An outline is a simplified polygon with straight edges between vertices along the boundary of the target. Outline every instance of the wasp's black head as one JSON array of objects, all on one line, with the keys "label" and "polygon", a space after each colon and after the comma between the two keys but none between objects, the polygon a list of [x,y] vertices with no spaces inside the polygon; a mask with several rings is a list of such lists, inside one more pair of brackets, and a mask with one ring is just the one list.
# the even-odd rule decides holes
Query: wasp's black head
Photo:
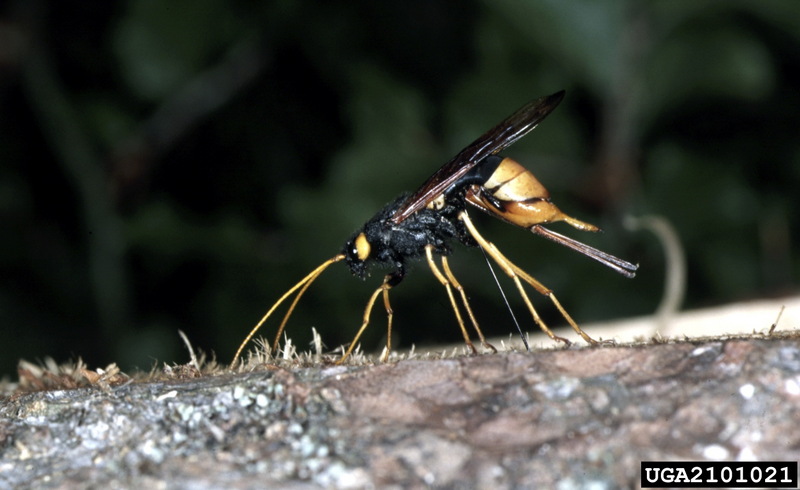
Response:
[{"label": "wasp's black head", "polygon": [[398,255],[393,246],[395,227],[389,222],[389,218],[405,199],[408,194],[403,194],[385,206],[361,227],[346,243],[342,252],[345,256],[345,260],[353,275],[363,279],[367,276],[369,266],[373,263],[395,266],[398,260]]},{"label": "wasp's black head", "polygon": [[372,251],[372,247],[363,231],[360,231],[347,241],[344,247],[345,260],[352,273],[359,278],[363,279],[367,276],[368,262],[371,258]]}]

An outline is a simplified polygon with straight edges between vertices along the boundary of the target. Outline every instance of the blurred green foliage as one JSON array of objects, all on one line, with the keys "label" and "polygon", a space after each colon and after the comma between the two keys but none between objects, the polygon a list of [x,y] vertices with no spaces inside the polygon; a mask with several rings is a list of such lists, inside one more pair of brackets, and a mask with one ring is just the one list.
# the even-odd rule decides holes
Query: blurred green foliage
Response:
[{"label": "blurred green foliage", "polygon": [[[579,322],[652,313],[660,301],[665,266],[661,246],[653,236],[621,228],[624,215],[658,214],[670,221],[681,237],[688,258],[687,308],[748,298],[792,293],[797,291],[800,155],[797,142],[800,125],[800,2],[471,1],[326,2],[130,1],[96,4],[17,0],[0,9],[0,264],[0,373],[11,373],[19,359],[83,357],[91,366],[116,361],[126,368],[187,359],[176,331],[183,330],[197,347],[228,360],[244,335],[278,296],[319,263],[337,253],[353,231],[401,191],[412,190],[457,151],[528,100],[566,88],[567,99],[537,130],[505,152],[535,172],[565,212],[603,227],[607,233],[591,236],[558,226],[552,228],[641,265],[637,278],[629,281],[580,256],[487,217],[472,213],[482,230],[504,253],[557,292],[559,299]],[[335,266],[318,280],[301,303],[288,329],[301,347],[316,327],[330,349],[349,340],[359,322],[367,296],[381,281],[380,269],[365,283],[351,278],[344,266]],[[398,346],[461,339],[444,292],[421,263],[392,294]],[[452,263],[488,335],[507,335],[513,329],[479,251],[457,247]],[[380,348],[385,329],[383,308],[376,308],[364,348]],[[546,320],[561,322],[547,300],[534,298]],[[516,296],[508,294],[526,329],[535,330]],[[267,338],[274,333],[278,318],[262,331]]]}]

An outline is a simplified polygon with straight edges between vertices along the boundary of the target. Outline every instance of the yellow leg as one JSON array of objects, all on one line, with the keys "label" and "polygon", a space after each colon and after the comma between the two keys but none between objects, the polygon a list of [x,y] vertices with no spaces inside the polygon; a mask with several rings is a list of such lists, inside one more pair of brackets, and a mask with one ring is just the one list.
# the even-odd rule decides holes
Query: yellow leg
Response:
[{"label": "yellow leg", "polygon": [[465,225],[472,236],[515,283],[535,321],[550,338],[570,344],[567,339],[557,336],[549,329],[538,314],[520,282],[520,278],[542,294],[548,297],[573,329],[577,333],[588,343],[594,345],[598,343],[582,330],[562,306],[551,290],[514,264],[501,253],[494,244],[486,240],[477,230],[466,212],[460,212],[459,217]]},{"label": "yellow leg", "polygon": [[391,307],[389,300],[389,286],[383,289],[384,304],[387,314],[387,333],[386,350],[383,357],[381,358],[381,362],[387,362],[391,350],[392,324],[393,314],[393,310]]},{"label": "yellow leg", "polygon": [[442,256],[441,260],[443,268],[448,280],[455,289],[459,291],[464,307],[483,346],[495,352],[498,352],[496,348],[487,342],[480,328],[469,303],[463,286],[459,283],[453,274],[449,266],[449,262],[446,256]]},{"label": "yellow leg", "polygon": [[[465,342],[472,352],[477,354],[477,350],[471,341],[454,297],[450,283],[443,273],[439,269],[436,265],[433,258],[433,245],[426,245],[426,257],[430,268],[435,276],[446,289],[449,298],[464,338]],[[475,323],[476,329],[477,327],[477,323]]]},{"label": "yellow leg", "polygon": [[293,303],[282,325],[282,327],[302,294],[315,279],[329,266],[344,259],[345,254],[339,254],[320,265],[294,286],[284,293],[279,299],[268,311],[249,333],[239,347],[231,363],[231,367],[236,365],[243,350],[246,345],[277,308],[290,296],[302,286],[302,290]]},{"label": "yellow leg", "polygon": [[[373,292],[368,302],[364,312],[362,324],[359,329],[353,340],[344,354],[335,364],[341,364],[351,355],[368,324],[372,309],[378,297],[382,292],[384,295],[384,302],[387,309],[389,332],[389,336],[387,340],[387,348],[390,347],[391,328],[393,312],[389,304],[388,295],[388,290],[392,288],[388,283],[390,276],[386,275],[383,284]],[[388,357],[388,349],[387,354]]]}]

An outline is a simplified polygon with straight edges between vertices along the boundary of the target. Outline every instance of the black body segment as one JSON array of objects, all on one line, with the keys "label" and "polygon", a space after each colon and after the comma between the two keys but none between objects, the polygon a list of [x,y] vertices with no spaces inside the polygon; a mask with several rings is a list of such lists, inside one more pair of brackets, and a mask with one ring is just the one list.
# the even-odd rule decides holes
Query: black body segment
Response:
[{"label": "black body segment", "polygon": [[[426,257],[426,247],[431,246],[434,254],[448,257],[452,252],[451,241],[455,239],[468,246],[476,246],[463,224],[456,216],[465,205],[455,196],[440,209],[422,208],[400,224],[394,224],[389,218],[409,196],[406,192],[385,206],[347,241],[343,249],[345,260],[352,273],[362,279],[366,278],[369,267],[373,264],[393,269],[390,273],[393,277],[389,282],[391,286],[397,285],[405,275],[406,263],[410,260],[416,260]],[[359,236],[363,236],[370,245],[370,253],[366,261],[360,258],[356,242]]]}]

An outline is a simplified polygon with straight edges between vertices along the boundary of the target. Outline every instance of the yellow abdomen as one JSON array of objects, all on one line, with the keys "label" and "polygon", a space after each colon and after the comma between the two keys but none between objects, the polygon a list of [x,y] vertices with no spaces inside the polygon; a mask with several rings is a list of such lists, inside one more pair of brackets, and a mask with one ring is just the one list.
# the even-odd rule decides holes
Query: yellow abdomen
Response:
[{"label": "yellow abdomen", "polygon": [[589,231],[597,231],[597,227],[566,215],[551,202],[549,193],[533,174],[517,162],[509,158],[504,158],[490,177],[483,185],[473,185],[467,190],[466,197],[468,202],[515,225],[526,228],[539,224],[545,224],[558,221],[564,221],[577,228]]}]

